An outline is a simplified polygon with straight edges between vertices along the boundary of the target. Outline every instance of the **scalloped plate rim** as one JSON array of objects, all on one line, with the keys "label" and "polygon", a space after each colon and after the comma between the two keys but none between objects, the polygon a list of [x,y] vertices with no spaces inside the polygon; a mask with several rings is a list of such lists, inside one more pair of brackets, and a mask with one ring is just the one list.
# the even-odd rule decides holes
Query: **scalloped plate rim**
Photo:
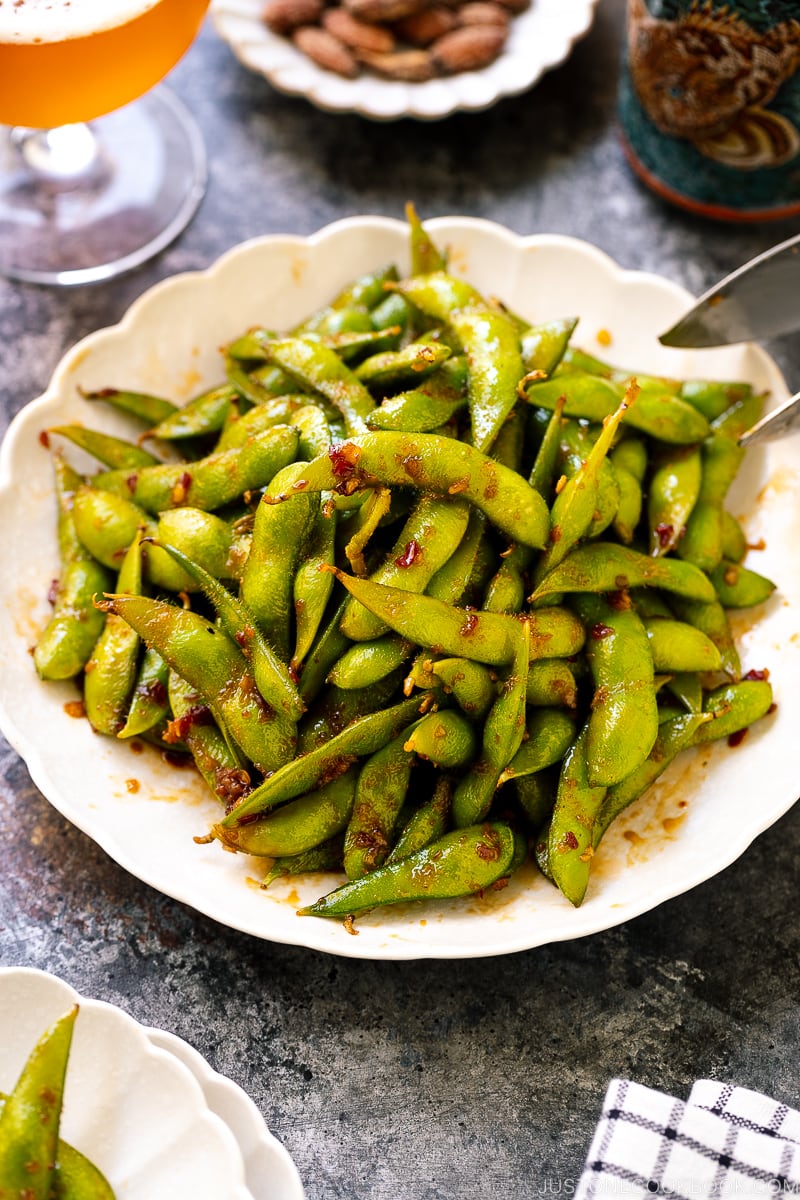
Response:
[{"label": "scalloped plate rim", "polygon": [[[575,924],[552,931],[532,930],[493,942],[479,938],[479,946],[421,944],[397,934],[393,945],[361,949],[362,939],[344,936],[334,942],[327,931],[313,928],[330,924],[305,918],[295,934],[257,926],[219,911],[202,896],[189,895],[131,862],[131,855],[111,836],[74,812],[74,805],[64,801],[37,747],[16,727],[12,716],[0,702],[0,727],[26,762],[32,778],[59,811],[91,837],[121,865],[148,884],[228,926],[268,940],[320,950],[342,956],[384,959],[478,957],[520,951],[544,944],[580,937],[608,929],[708,880],[738,858],[756,837],[789,809],[797,799],[796,789],[774,799],[760,821],[754,818],[718,851],[710,868],[705,859],[676,885],[674,880],[613,915],[600,908],[592,913],[587,905],[574,912]],[[118,324],[89,335],[63,357],[45,394],[24,408],[13,423],[0,450],[0,497],[11,485],[15,437],[31,419],[59,401],[58,390],[77,358],[86,354],[98,338],[127,332],[147,310],[152,299],[193,282],[212,280],[236,268],[237,259],[270,246],[312,247],[368,229],[396,237],[407,228],[402,221],[380,217],[350,217],[323,228],[310,238],[276,235],[256,238],[232,248],[205,271],[185,273],[162,281],[138,298]],[[541,234],[522,236],[485,219],[440,217],[426,223],[432,233],[498,238],[516,252],[533,253],[540,248],[562,248],[579,253],[607,273],[619,285],[644,285],[669,297],[676,310],[691,303],[692,297],[677,284],[651,273],[623,269],[607,253],[575,237]],[[775,364],[761,349],[747,347],[770,377],[778,392],[789,393]]]}]

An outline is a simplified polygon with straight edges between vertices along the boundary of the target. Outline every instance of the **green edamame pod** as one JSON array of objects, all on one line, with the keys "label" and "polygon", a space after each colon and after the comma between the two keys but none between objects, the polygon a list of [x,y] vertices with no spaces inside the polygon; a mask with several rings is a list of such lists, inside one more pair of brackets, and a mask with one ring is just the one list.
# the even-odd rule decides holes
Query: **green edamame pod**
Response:
[{"label": "green edamame pod", "polygon": [[414,389],[384,399],[382,403],[365,418],[368,429],[415,433],[432,432],[449,421],[467,405],[466,390],[453,381],[452,373],[439,368]]},{"label": "green edamame pod", "polygon": [[381,431],[350,438],[309,464],[290,492],[270,498],[276,502],[302,491],[335,491],[351,494],[359,488],[392,485],[409,486],[443,495],[460,496],[474,505],[514,541],[537,548],[544,544],[549,524],[547,509],[542,497],[521,477],[467,444],[431,434],[403,434]]},{"label": "green edamame pod", "polygon": [[241,447],[252,437],[280,425],[291,425],[300,411],[309,407],[309,395],[302,393],[288,393],[264,402],[235,417],[232,410],[216,444],[216,452]]},{"label": "green edamame pod", "polygon": [[279,706],[271,704],[256,688],[250,667],[235,641],[214,624],[196,613],[165,602],[143,597],[111,594],[99,603],[104,611],[121,616],[133,627],[147,645],[153,646],[170,666],[197,690],[248,759],[263,773],[274,771],[293,757],[296,743],[296,725]]},{"label": "green edamame pod", "polygon": [[407,747],[405,731],[368,758],[359,770],[352,810],[345,833],[343,859],[344,871],[349,879],[357,879],[371,872],[385,860],[389,851],[396,822],[406,796],[413,762],[413,751]]},{"label": "green edamame pod", "polygon": [[663,618],[655,618],[644,622],[652,656],[655,671],[669,673],[715,671],[722,669],[722,659],[719,650],[712,640],[700,630],[685,622]]},{"label": "green edamame pod", "polygon": [[354,375],[369,388],[378,392],[389,391],[411,384],[435,371],[451,354],[450,347],[441,342],[422,339],[397,350],[387,350],[371,355],[354,368]]},{"label": "green edamame pod", "polygon": [[213,511],[237,499],[246,492],[266,486],[278,471],[296,459],[298,433],[292,426],[276,426],[250,438],[242,447],[218,452],[192,463],[168,463],[142,468],[137,471],[107,471],[94,477],[93,485],[133,501],[155,515],[169,508],[185,505]]},{"label": "green edamame pod", "polygon": [[742,731],[759,720],[769,712],[773,701],[772,689],[766,677],[759,677],[757,672],[755,678],[744,678],[740,682],[724,685],[705,694],[703,706],[703,712],[713,714],[714,720],[697,728],[692,744],[700,744],[729,737]]},{"label": "green edamame pod", "polygon": [[707,635],[720,652],[721,668],[732,679],[738,679],[741,673],[741,664],[726,612],[721,603],[716,599],[706,602],[699,602],[682,597],[672,596],[671,603],[678,617]]},{"label": "green edamame pod", "polygon": [[765,602],[772,594],[776,586],[771,580],[740,564],[722,560],[718,566],[709,572],[709,576],[721,604],[726,608],[742,608],[751,607]]},{"label": "green edamame pod", "polygon": [[196,689],[173,670],[168,670],[168,695],[173,717],[166,730],[165,739],[169,744],[179,742],[187,747],[199,772],[214,795],[227,806],[241,797],[249,789],[250,779],[241,757],[224,729],[214,717]]},{"label": "green edamame pod", "polygon": [[542,707],[559,706],[575,708],[577,700],[577,685],[575,671],[570,663],[562,659],[542,659],[530,662],[526,693],[526,701],[528,705]]},{"label": "green edamame pod", "polygon": [[[130,697],[136,682],[137,665],[140,643],[138,634],[123,618],[113,613],[109,613],[85,669],[83,698],[87,717],[95,731],[116,737],[124,724]],[[137,596],[142,594],[142,557],[140,535],[136,534],[124,558],[116,584],[116,592]]]},{"label": "green edamame pod", "polygon": [[560,761],[574,741],[576,734],[574,719],[560,709],[542,708],[535,710],[528,715],[525,728],[526,738],[499,777],[500,787],[509,780],[537,773]]},{"label": "green edamame pod", "polygon": [[151,428],[178,410],[178,406],[167,399],[149,394],[109,387],[94,391],[80,390],[82,398],[91,402],[100,401],[105,402],[115,409],[137,418]]},{"label": "green edamame pod", "polygon": [[172,441],[218,433],[223,427],[233,402],[237,396],[237,390],[230,384],[223,384],[194,397],[176,411],[165,418],[151,429],[150,435],[161,440]]},{"label": "green edamame pod", "polygon": [[327,515],[323,504],[317,509],[295,572],[292,587],[292,594],[295,622],[295,644],[290,666],[296,671],[308,654],[321,625],[332,591],[334,580],[330,572],[323,570],[323,566],[333,564],[335,556],[336,519],[334,515]]},{"label": "green edamame pod", "polygon": [[390,634],[371,641],[356,643],[350,646],[332,668],[328,675],[328,682],[344,689],[353,689],[366,687],[382,679],[402,665],[413,651],[414,644],[394,634]]},{"label": "green edamame pod", "polygon": [[477,744],[473,725],[460,711],[449,709],[428,713],[417,721],[404,741],[404,750],[414,753],[441,768],[450,769],[468,765],[475,756]]},{"label": "green edamame pod", "polygon": [[409,249],[412,275],[426,275],[433,272],[446,270],[446,256],[441,253],[425,229],[412,202],[407,202],[405,206],[405,213],[406,221],[409,227]]},{"label": "green edamame pod", "polygon": [[93,606],[93,597],[110,586],[111,580],[107,572],[84,548],[78,538],[73,513],[73,502],[79,478],[58,456],[55,461],[58,514],[58,536],[61,568],[52,615],[35,646],[33,656],[35,668],[42,679],[59,680],[74,678],[84,667],[103,628],[105,616]]},{"label": "green edamame pod", "polygon": [[[519,777],[510,783],[516,796],[517,804],[529,829],[536,834],[540,835],[552,813],[557,793],[558,771],[551,768],[532,775]],[[546,837],[537,836],[535,851],[538,865],[549,878],[549,868],[545,871],[547,846]]]},{"label": "green edamame pod", "polygon": [[614,607],[604,598],[597,596],[578,596],[574,601],[578,612],[587,628],[586,653],[595,686],[591,712],[588,720],[586,750],[588,783],[593,787],[608,786],[631,774],[650,753],[658,732],[658,713],[654,683],[653,659],[645,626],[633,608]]},{"label": "green edamame pod", "polygon": [[700,494],[702,477],[701,454],[697,446],[674,447],[660,458],[651,477],[648,492],[647,514],[650,554],[659,555],[674,549],[683,535],[688,521]]},{"label": "green edamame pod", "polygon": [[124,740],[152,730],[163,723],[169,710],[167,689],[169,669],[159,653],[150,647],[146,647],[137,675],[124,724],[116,736]]},{"label": "green edamame pod", "polygon": [[214,826],[212,832],[227,848],[260,857],[281,857],[303,853],[325,842],[346,829],[353,809],[358,771],[352,768],[294,800],[250,823],[237,827],[228,827],[224,822]]},{"label": "green edamame pod", "polygon": [[539,582],[566,557],[570,550],[588,533],[597,512],[601,478],[601,467],[605,463],[614,438],[628,408],[636,401],[636,389],[632,388],[624,397],[616,411],[604,421],[602,429],[587,457],[556,496],[551,509],[550,539],[536,569],[535,580]]},{"label": "green edamame pod", "polygon": [[[336,569],[334,573],[351,594],[402,636],[437,653],[466,658],[490,665],[505,665],[513,658],[515,640],[520,628],[520,620],[515,616],[483,612],[451,605],[427,595],[411,597],[400,589],[348,576]],[[577,653],[583,646],[584,632],[581,623],[567,610],[553,606],[526,617],[530,630],[530,653],[533,658],[567,656]]]},{"label": "green edamame pod", "polygon": [[454,792],[452,811],[454,826],[462,828],[484,819],[489,810],[503,773],[519,749],[525,732],[525,699],[530,651],[530,622],[526,620],[520,624],[514,643],[512,664],[502,689],[488,713],[483,733],[481,754],[472,771],[461,779]]},{"label": "green edamame pod", "polygon": [[711,422],[721,416],[728,408],[752,395],[752,385],[739,382],[725,382],[701,380],[687,380],[680,384],[679,396],[693,405]]},{"label": "green edamame pod", "polygon": [[388,863],[396,862],[426,847],[443,836],[446,832],[451,810],[453,785],[451,779],[444,775],[438,778],[432,795],[410,816],[385,860]]},{"label": "green edamame pod", "polygon": [[[701,680],[696,672],[676,672],[667,679],[665,686],[686,710],[690,712],[700,712],[702,708],[703,694]],[[663,720],[663,709],[661,719]]]},{"label": "green edamame pod", "polygon": [[565,401],[563,397],[559,397],[544,431],[529,477],[529,484],[549,503],[555,480],[561,440],[563,410]]},{"label": "green edamame pod", "polygon": [[706,439],[702,449],[702,476],[696,504],[687,520],[684,534],[676,546],[679,556],[707,571],[713,570],[721,562],[723,545],[723,505],[728,491],[737,473],[744,455],[744,449],[724,434],[713,434]]},{"label": "green edamame pod", "polygon": [[471,721],[480,721],[486,716],[497,695],[494,678],[487,668],[466,658],[451,658],[434,660],[431,664],[431,674],[434,681],[441,681],[447,693],[451,693],[461,709]]},{"label": "green edamame pod", "polygon": [[730,562],[741,563],[749,549],[745,532],[737,519],[727,510],[722,511],[722,538],[721,543],[722,557]]},{"label": "green edamame pod", "polygon": [[[599,423],[616,410],[624,392],[624,384],[593,375],[559,369],[552,377],[542,382],[534,381],[525,385],[524,397],[529,403],[552,411],[561,395],[565,396],[564,415]],[[698,410],[657,384],[641,380],[637,402],[629,408],[624,420],[627,425],[662,441],[675,444],[699,443],[709,432],[709,423]]]},{"label": "green edamame pod", "polygon": [[607,785],[590,782],[591,732],[587,723],[565,756],[560,775],[555,804],[548,829],[546,854],[550,877],[565,897],[576,907],[582,903],[587,888],[593,851],[592,836],[597,815],[607,792]]},{"label": "green edamame pod", "polygon": [[496,822],[453,831],[404,859],[384,865],[369,875],[344,885],[312,905],[298,910],[299,915],[333,916],[344,917],[384,904],[417,899],[444,899],[467,895],[487,889],[509,872],[523,840],[506,825]]},{"label": "green edamame pod", "polygon": [[27,1060],[20,1076],[0,1113],[0,1196],[30,1200],[49,1200],[55,1169],[65,1077],[78,1006],[74,1005],[66,1014],[58,1019],[40,1038]]},{"label": "green edamame pod", "polygon": [[575,548],[563,562],[548,574],[535,590],[531,599],[535,601],[545,596],[566,592],[612,592],[639,586],[656,587],[690,600],[709,602],[717,598],[713,583],[693,564],[669,558],[654,559],[629,548],[606,542],[595,542]]},{"label": "green edamame pod", "polygon": [[[289,663],[294,644],[293,614],[294,610],[293,580],[301,552],[320,510],[318,496],[301,494],[293,495],[287,503],[279,505],[270,504],[271,489],[262,499],[257,509],[250,552],[241,574],[240,589],[241,599],[270,645],[284,662]],[[295,463],[278,472],[270,486],[277,493],[290,488],[302,474],[305,464]]]},{"label": "green edamame pod", "polygon": [[553,373],[565,354],[570,339],[578,323],[578,318],[574,317],[547,322],[530,327],[523,332],[521,340],[521,350],[524,372],[528,373],[536,371],[548,376]]},{"label": "green edamame pod", "polygon": [[338,872],[342,870],[343,848],[344,840],[342,832],[329,839],[305,851],[292,855],[278,856],[261,882],[261,888],[266,889],[277,879],[289,876],[303,875],[315,872]]},{"label": "green edamame pod", "polygon": [[[229,523],[212,513],[187,506],[178,509],[168,510],[160,515],[155,532],[156,542],[162,546],[167,544],[181,552],[185,557],[199,564],[209,574],[219,580],[231,580],[240,578],[249,550],[251,538],[236,536]],[[189,575],[187,587],[173,590],[195,590],[198,582]],[[158,559],[155,571],[164,575]],[[145,552],[149,554],[149,547],[145,547]]]},{"label": "green edamame pod", "polygon": [[[450,557],[466,531],[469,515],[469,506],[457,497],[446,499],[423,494],[413,509],[386,560],[370,577],[373,582],[395,586],[408,593],[421,593],[436,573]],[[353,599],[346,606],[340,630],[353,641],[372,640],[387,631],[388,626]]]},{"label": "green edamame pod", "polygon": [[[556,485],[556,500],[567,490],[567,483],[574,477],[580,478],[586,470],[587,461],[591,456],[600,426],[587,427],[574,420],[566,420],[562,423],[559,453],[559,466],[563,475]],[[595,539],[612,523],[619,504],[619,489],[614,469],[606,454],[601,453],[599,464],[592,464],[589,479],[597,502],[586,530],[586,536]],[[595,483],[591,478],[594,471],[598,473]],[[588,505],[584,503],[582,507],[586,509]]]},{"label": "green edamame pod", "polygon": [[334,771],[360,757],[365,757],[373,753],[399,734],[418,715],[420,704],[425,701],[423,696],[407,700],[355,720],[324,744],[285,764],[270,775],[224,818],[222,824],[227,828],[238,825],[244,817],[268,811],[284,801],[295,798],[317,785]]},{"label": "green edamame pod", "polygon": [[136,444],[80,425],[65,425],[49,428],[48,436],[55,434],[66,438],[109,468],[136,469],[143,466],[154,465],[160,461],[157,457]]},{"label": "green edamame pod", "polygon": [[192,581],[194,586],[202,590],[213,605],[221,627],[236,644],[251,667],[256,686],[264,699],[296,720],[306,709],[290,671],[265,640],[247,606],[228,591],[223,585],[201,566],[175,547],[165,544],[162,549],[176,562]]},{"label": "green edamame pod", "polygon": [[366,428],[365,419],[375,407],[375,402],[367,388],[333,350],[319,342],[307,338],[298,337],[273,341],[269,345],[270,360],[307,388],[319,393],[340,412],[344,420],[346,433],[350,436],[360,433]]},{"label": "green edamame pod", "polygon": [[612,465],[619,492],[619,500],[613,520],[614,531],[623,543],[630,544],[634,540],[643,509],[643,495],[641,485],[634,475],[624,467],[613,461]]},{"label": "green edamame pod", "polygon": [[396,701],[402,679],[402,671],[396,670],[373,684],[359,688],[343,689],[332,684],[321,693],[300,724],[298,732],[298,752],[303,755],[310,750],[320,748],[333,737],[340,733],[353,721],[376,712],[385,705]]}]

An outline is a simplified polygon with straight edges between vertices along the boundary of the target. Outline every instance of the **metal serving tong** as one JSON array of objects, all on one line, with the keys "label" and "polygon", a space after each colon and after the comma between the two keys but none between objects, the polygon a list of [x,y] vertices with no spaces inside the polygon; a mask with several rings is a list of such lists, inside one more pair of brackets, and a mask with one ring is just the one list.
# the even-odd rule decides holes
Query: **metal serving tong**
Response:
[{"label": "metal serving tong", "polygon": [[[753,258],[711,289],[670,329],[659,337],[659,341],[666,346],[688,348],[704,348],[772,337],[800,328],[800,234]],[[800,392],[763,418],[739,439],[742,445],[751,445],[785,436],[800,429]]]}]

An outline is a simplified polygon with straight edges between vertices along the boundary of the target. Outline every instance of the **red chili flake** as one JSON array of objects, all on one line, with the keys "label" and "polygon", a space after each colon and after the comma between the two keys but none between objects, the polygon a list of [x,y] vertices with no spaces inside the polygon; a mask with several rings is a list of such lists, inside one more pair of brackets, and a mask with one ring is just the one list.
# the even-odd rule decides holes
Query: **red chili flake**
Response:
[{"label": "red chili flake", "polygon": [[49,449],[50,447],[50,440],[48,432],[46,430],[42,430],[39,434],[38,439],[40,443],[44,448]]},{"label": "red chili flake", "polygon": [[60,581],[58,578],[54,578],[51,583],[47,593],[47,600],[51,605],[55,605],[58,595],[59,585]]},{"label": "red chili flake", "polygon": [[193,705],[185,713],[169,722],[163,735],[163,740],[168,743],[183,741],[193,727],[212,724],[212,716],[209,708],[205,705]]},{"label": "red chili flake", "polygon": [[407,455],[402,457],[401,464],[406,473],[413,479],[417,479],[423,468],[423,461],[421,455]]},{"label": "red chili flake", "polygon": [[743,676],[743,680],[752,681],[765,681],[769,679],[769,669],[752,669]]},{"label": "red chili flake", "polygon": [[558,849],[563,852],[567,850],[575,850],[580,846],[577,838],[573,831],[569,830],[565,834],[558,845]]},{"label": "red chili flake", "polygon": [[492,890],[499,891],[505,889],[508,885],[509,881],[508,877],[502,877],[494,882],[491,886]]},{"label": "red chili flake", "polygon": [[412,539],[407,542],[403,552],[395,560],[395,565],[399,568],[407,568],[412,566],[422,554],[422,549],[416,539]]},{"label": "red chili flake", "polygon": [[496,861],[499,856],[499,851],[496,844],[490,845],[483,841],[479,841],[476,846],[476,854],[481,860],[489,862]]},{"label": "red chili flake", "polygon": [[615,611],[627,611],[633,606],[628,592],[624,590],[620,591],[612,592],[608,594],[607,598],[610,605]]},{"label": "red chili flake", "polygon": [[770,705],[767,711],[767,715],[770,715],[777,711],[777,703],[773,701]]},{"label": "red chili flake", "polygon": [[654,532],[657,538],[660,547],[664,549],[668,547],[674,536],[674,526],[671,524],[659,523],[655,528]]},{"label": "red chili flake", "polygon": [[592,639],[601,640],[613,634],[614,632],[613,628],[600,622],[594,624],[590,627],[589,634]]},{"label": "red chili flake", "polygon": [[131,493],[135,492],[138,482],[138,473],[133,473],[125,479],[126,485],[128,489]]},{"label": "red chili flake", "polygon": [[165,705],[167,701],[167,690],[164,684],[161,680],[155,679],[136,688],[138,694],[151,700],[158,705]]},{"label": "red chili flake", "polygon": [[351,443],[346,442],[333,444],[328,451],[333,473],[336,478],[347,478],[353,473],[361,456],[361,449]]},{"label": "red chili flake", "polygon": [[218,768],[215,774],[215,790],[217,794],[226,804],[236,802],[249,793],[252,789],[250,777],[246,770],[234,768]]},{"label": "red chili flake", "polygon": [[244,647],[253,639],[255,631],[253,627],[248,624],[241,629],[236,631],[234,635],[236,641],[240,646]]},{"label": "red chili flake", "polygon": [[467,609],[465,621],[459,632],[465,636],[469,636],[474,632],[478,625],[479,619],[476,610]]},{"label": "red chili flake", "polygon": [[171,501],[173,505],[181,505],[186,501],[192,481],[192,475],[188,472],[183,472],[180,478],[172,490],[171,497]]},{"label": "red chili flake", "polygon": [[82,700],[75,700],[64,703],[64,712],[69,716],[75,718],[82,718],[87,714]]},{"label": "red chili flake", "polygon": [[727,740],[730,747],[735,748],[743,742],[749,729],[745,728],[731,734]]}]

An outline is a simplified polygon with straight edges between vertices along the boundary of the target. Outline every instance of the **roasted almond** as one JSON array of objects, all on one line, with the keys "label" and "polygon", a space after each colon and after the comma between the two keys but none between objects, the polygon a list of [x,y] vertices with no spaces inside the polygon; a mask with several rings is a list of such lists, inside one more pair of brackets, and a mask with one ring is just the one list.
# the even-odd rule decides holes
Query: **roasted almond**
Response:
[{"label": "roasted almond", "polygon": [[413,14],[395,23],[394,28],[399,38],[416,46],[426,46],[454,28],[457,22],[457,18],[453,10],[442,5],[436,5],[424,11]]},{"label": "roasted almond", "polygon": [[391,22],[421,11],[428,7],[429,0],[344,0],[344,7],[354,16],[360,20],[372,23],[380,23]]},{"label": "roasted almond", "polygon": [[359,58],[363,63],[386,78],[408,82],[423,82],[430,79],[436,74],[435,65],[429,51],[420,49],[394,52],[390,54],[373,54],[369,52],[359,52]]},{"label": "roasted almond", "polygon": [[430,47],[431,53],[437,65],[446,73],[455,73],[483,68],[496,59],[507,39],[507,30],[495,25],[472,25],[456,29],[440,38]]},{"label": "roasted almond", "polygon": [[323,8],[323,0],[269,0],[262,13],[262,19],[269,29],[276,34],[283,35],[302,25],[311,25],[316,23],[320,18]]},{"label": "roasted almond", "polygon": [[375,53],[391,53],[395,47],[395,38],[390,30],[378,25],[359,20],[346,10],[338,7],[325,10],[322,16],[322,23],[325,29],[351,49],[367,51]]},{"label": "roasted almond", "polygon": [[490,0],[469,0],[469,2],[462,5],[458,13],[458,21],[461,26],[484,25],[496,25],[504,29],[508,28],[511,19],[509,10]]},{"label": "roasted almond", "polygon": [[292,40],[296,46],[314,62],[321,67],[348,78],[354,78],[358,73],[358,64],[349,49],[340,41],[326,30],[316,26],[307,25],[296,29],[292,35]]}]

